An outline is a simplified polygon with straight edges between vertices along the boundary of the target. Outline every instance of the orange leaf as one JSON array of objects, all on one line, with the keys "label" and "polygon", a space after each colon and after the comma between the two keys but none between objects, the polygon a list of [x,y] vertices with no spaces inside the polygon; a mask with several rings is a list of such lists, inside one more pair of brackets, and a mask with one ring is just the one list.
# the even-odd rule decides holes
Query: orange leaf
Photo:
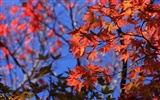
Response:
[{"label": "orange leaf", "polygon": [[94,86],[97,80],[98,76],[96,75],[97,76],[93,76],[84,82],[84,85],[86,88],[87,91],[90,86],[90,88],[94,88]]},{"label": "orange leaf", "polygon": [[121,54],[120,57],[121,55],[120,60],[124,60],[125,63],[127,61],[129,57],[129,53],[128,52],[125,54]]},{"label": "orange leaf", "polygon": [[136,71],[134,70],[130,71],[129,74],[131,79],[135,79],[136,77]]},{"label": "orange leaf", "polygon": [[85,50],[85,46],[81,46],[80,48],[80,52],[79,56],[81,57],[83,55]]},{"label": "orange leaf", "polygon": [[88,56],[88,60],[89,58],[92,62],[94,59],[95,58],[97,58],[95,59],[100,60],[97,55],[97,52],[91,52]]},{"label": "orange leaf", "polygon": [[120,20],[117,21],[118,27],[124,26],[129,23],[128,22],[128,21],[120,19]]},{"label": "orange leaf", "polygon": [[92,74],[97,73],[102,71],[101,67],[94,65],[91,64],[91,63],[87,66],[86,66],[89,70],[90,72],[88,73]]},{"label": "orange leaf", "polygon": [[123,10],[128,9],[126,8],[131,7],[131,1],[129,0],[130,1],[124,0],[123,3]]},{"label": "orange leaf", "polygon": [[125,85],[125,92],[128,92],[131,88],[133,86],[133,82],[129,82],[131,83]]},{"label": "orange leaf", "polygon": [[76,79],[71,79],[73,78],[70,79],[69,77],[67,80],[67,84],[71,85],[69,86],[74,86],[74,91],[76,91],[80,92],[81,90],[82,85],[83,87],[83,83],[80,81]]},{"label": "orange leaf", "polygon": [[141,70],[138,66],[134,66],[136,67],[134,68],[136,72],[141,72]]},{"label": "orange leaf", "polygon": [[122,13],[123,17],[126,18],[130,15],[131,15],[132,11],[131,9],[127,9],[126,11]]},{"label": "orange leaf", "polygon": [[91,20],[93,17],[94,16],[93,13],[89,12],[87,13],[86,13],[82,19],[83,20]]}]

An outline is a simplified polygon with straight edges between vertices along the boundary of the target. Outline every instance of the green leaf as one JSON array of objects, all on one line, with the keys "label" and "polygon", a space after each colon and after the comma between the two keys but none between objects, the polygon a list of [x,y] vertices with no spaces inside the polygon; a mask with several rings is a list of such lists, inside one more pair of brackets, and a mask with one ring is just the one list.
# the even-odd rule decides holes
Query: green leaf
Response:
[{"label": "green leaf", "polygon": [[4,96],[1,94],[0,95],[0,100],[5,100]]},{"label": "green leaf", "polygon": [[98,83],[101,85],[105,85],[105,80],[101,77],[98,78]]},{"label": "green leaf", "polygon": [[38,73],[33,77],[35,78],[39,78],[50,72],[51,72],[52,63],[47,66],[42,67],[39,71],[39,73]]},{"label": "green leaf", "polygon": [[104,87],[106,88],[102,88],[102,93],[107,94],[115,92],[113,90],[109,90],[109,86]]},{"label": "green leaf", "polygon": [[34,97],[36,95],[34,94],[28,94],[27,97],[28,98],[30,99]]},{"label": "green leaf", "polygon": [[9,89],[11,88],[1,83],[0,84],[0,90],[5,93],[11,92],[13,90]]},{"label": "green leaf", "polygon": [[115,98],[111,98],[111,95],[109,95],[107,99],[108,100],[115,100]]}]

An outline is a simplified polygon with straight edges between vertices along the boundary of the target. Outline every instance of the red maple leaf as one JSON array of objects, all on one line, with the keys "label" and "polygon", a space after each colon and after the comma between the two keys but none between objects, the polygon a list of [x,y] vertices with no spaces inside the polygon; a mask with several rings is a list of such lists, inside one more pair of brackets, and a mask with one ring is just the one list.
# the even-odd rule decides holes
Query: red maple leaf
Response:
[{"label": "red maple leaf", "polygon": [[12,6],[11,13],[13,15],[17,13],[19,9],[19,7],[17,6]]},{"label": "red maple leaf", "polygon": [[9,72],[11,69],[12,67],[13,69],[13,64],[8,64],[6,67],[6,68]]}]

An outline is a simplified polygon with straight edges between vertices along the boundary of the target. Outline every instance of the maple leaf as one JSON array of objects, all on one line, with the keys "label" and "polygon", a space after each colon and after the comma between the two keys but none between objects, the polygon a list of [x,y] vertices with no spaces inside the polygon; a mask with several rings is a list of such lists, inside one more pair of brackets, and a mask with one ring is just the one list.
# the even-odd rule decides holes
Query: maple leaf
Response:
[{"label": "maple leaf", "polygon": [[9,52],[7,48],[3,47],[1,47],[2,51],[6,57],[7,56],[9,55]]},{"label": "maple leaf", "polygon": [[74,6],[74,3],[72,2],[70,2],[66,7],[68,10]]},{"label": "maple leaf", "polygon": [[134,70],[130,71],[129,74],[131,79],[135,79],[136,77],[136,71]]},{"label": "maple leaf", "polygon": [[69,84],[69,86],[73,86],[74,87],[74,91],[78,92],[76,91],[80,92],[81,90],[82,85],[83,87],[83,82],[80,81],[76,78],[79,78],[80,75],[78,74],[72,74],[74,75],[71,74],[67,79],[67,84]]},{"label": "maple leaf", "polygon": [[61,31],[63,33],[65,31],[63,25],[61,23],[59,26],[60,33]]},{"label": "maple leaf", "polygon": [[[100,9],[101,13],[104,15],[109,15],[111,10],[112,9],[104,7]],[[103,20],[103,22],[104,22],[104,21]]]},{"label": "maple leaf", "polygon": [[123,10],[125,10],[133,5],[131,5],[131,0],[126,1],[128,0],[124,0],[122,4],[123,4]]},{"label": "maple leaf", "polygon": [[79,52],[79,57],[80,57],[84,54],[85,50],[85,46],[81,46]]},{"label": "maple leaf", "polygon": [[62,46],[62,42],[60,40],[56,40],[55,43],[55,44],[57,47],[61,47]]},{"label": "maple leaf", "polygon": [[97,75],[93,76],[92,77],[88,79],[83,83],[86,88],[87,91],[90,86],[90,88],[94,88],[95,82],[97,81],[98,77]]},{"label": "maple leaf", "polygon": [[2,0],[0,0],[0,6],[2,6]]},{"label": "maple leaf", "polygon": [[0,24],[0,36],[6,36],[7,34],[6,33],[6,29],[7,31],[8,25],[6,24]]},{"label": "maple leaf", "polygon": [[32,33],[36,31],[36,27],[34,25],[30,25],[27,31],[29,32],[27,33]]},{"label": "maple leaf", "polygon": [[134,67],[134,68],[136,72],[142,72],[144,70],[140,70],[142,69],[137,66]]},{"label": "maple leaf", "polygon": [[87,20],[87,22],[90,22],[93,18],[94,20],[94,14],[90,12],[87,12],[82,19],[83,20]]},{"label": "maple leaf", "polygon": [[17,13],[19,9],[19,7],[17,6],[12,6],[11,13],[13,15]]},{"label": "maple leaf", "polygon": [[128,52],[124,54],[119,55],[121,56],[120,59],[120,60],[124,60],[124,62],[126,62],[130,56]]},{"label": "maple leaf", "polygon": [[114,27],[112,23],[106,23],[102,26],[108,30],[108,32],[112,32],[113,34],[114,28]]},{"label": "maple leaf", "polygon": [[74,91],[76,91],[80,92],[81,90],[82,85],[83,87],[83,83],[78,81],[75,83]]},{"label": "maple leaf", "polygon": [[34,15],[32,11],[30,10],[32,9],[29,9],[25,8],[24,11],[24,15],[29,17],[34,18]]},{"label": "maple leaf", "polygon": [[53,31],[54,30],[50,30],[47,35],[47,36],[52,37],[54,36]]},{"label": "maple leaf", "polygon": [[95,73],[98,73],[102,71],[101,67],[94,65],[91,64],[91,63],[87,66],[86,66],[89,70],[89,74],[91,75]]},{"label": "maple leaf", "polygon": [[131,7],[130,9],[126,9],[122,14],[124,18],[127,18],[130,14],[131,16],[132,12]]},{"label": "maple leaf", "polygon": [[107,83],[109,83],[114,79],[109,75],[105,75],[105,77],[104,78]]},{"label": "maple leaf", "polygon": [[129,23],[128,22],[128,21],[120,19],[120,20],[117,21],[118,27],[124,26]]},{"label": "maple leaf", "polygon": [[39,79],[38,82],[42,85],[44,85],[46,83],[43,79]]},{"label": "maple leaf", "polygon": [[87,56],[89,57],[86,57],[92,61],[96,58],[98,60],[100,60],[98,56],[96,55],[99,54],[95,51],[96,52],[92,52]]},{"label": "maple leaf", "polygon": [[84,67],[80,66],[76,66],[75,70],[74,71],[82,74],[85,73],[86,73],[86,69]]},{"label": "maple leaf", "polygon": [[6,19],[6,15],[4,14],[0,14],[0,21],[2,21]]},{"label": "maple leaf", "polygon": [[41,2],[37,3],[36,8],[38,10],[42,10],[42,8],[43,8],[41,3],[39,3]]},{"label": "maple leaf", "polygon": [[6,67],[7,71],[8,71],[12,70],[10,69],[13,68],[13,64],[8,64]]},{"label": "maple leaf", "polygon": [[53,53],[57,52],[56,51],[54,46],[51,46],[50,48],[50,52]]},{"label": "maple leaf", "polygon": [[35,2],[37,0],[28,0],[31,2]]},{"label": "maple leaf", "polygon": [[26,52],[29,54],[34,54],[34,52],[28,44],[26,47]]},{"label": "maple leaf", "polygon": [[100,0],[98,1],[102,4],[100,5],[105,5],[108,1],[109,0]]},{"label": "maple leaf", "polygon": [[17,24],[18,26],[18,20],[20,19],[16,18],[14,19],[13,19],[11,23],[11,27],[15,28],[16,29]]},{"label": "maple leaf", "polygon": [[90,0],[86,0],[86,4],[89,4],[90,2]]},{"label": "maple leaf", "polygon": [[116,45],[113,47],[116,52],[120,52],[123,48],[125,46],[118,45]]},{"label": "maple leaf", "polygon": [[125,85],[125,92],[128,92],[131,88],[133,86],[133,82],[129,82],[131,83]]},{"label": "maple leaf", "polygon": [[116,5],[117,1],[118,0],[110,0],[110,4],[112,5]]},{"label": "maple leaf", "polygon": [[20,32],[24,31],[25,27],[26,29],[27,24],[23,24],[21,22],[20,25],[19,23],[17,28]]},{"label": "maple leaf", "polygon": [[20,60],[23,60],[25,58],[25,54],[19,54],[19,56],[18,56]]}]

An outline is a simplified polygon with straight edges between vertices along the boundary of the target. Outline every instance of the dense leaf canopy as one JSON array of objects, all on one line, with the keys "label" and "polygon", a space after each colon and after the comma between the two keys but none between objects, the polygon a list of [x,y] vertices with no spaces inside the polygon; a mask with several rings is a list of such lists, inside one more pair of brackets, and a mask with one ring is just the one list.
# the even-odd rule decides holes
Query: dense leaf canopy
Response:
[{"label": "dense leaf canopy", "polygon": [[41,100],[41,99],[52,100],[84,100],[103,99],[112,100],[116,99],[123,100],[159,100],[160,94],[160,28],[159,30],[160,22],[160,4],[159,0],[93,0],[80,1],[76,0],[31,0],[8,1],[0,0],[0,79],[0,99],[13,100],[26,100],[27,98]]}]

